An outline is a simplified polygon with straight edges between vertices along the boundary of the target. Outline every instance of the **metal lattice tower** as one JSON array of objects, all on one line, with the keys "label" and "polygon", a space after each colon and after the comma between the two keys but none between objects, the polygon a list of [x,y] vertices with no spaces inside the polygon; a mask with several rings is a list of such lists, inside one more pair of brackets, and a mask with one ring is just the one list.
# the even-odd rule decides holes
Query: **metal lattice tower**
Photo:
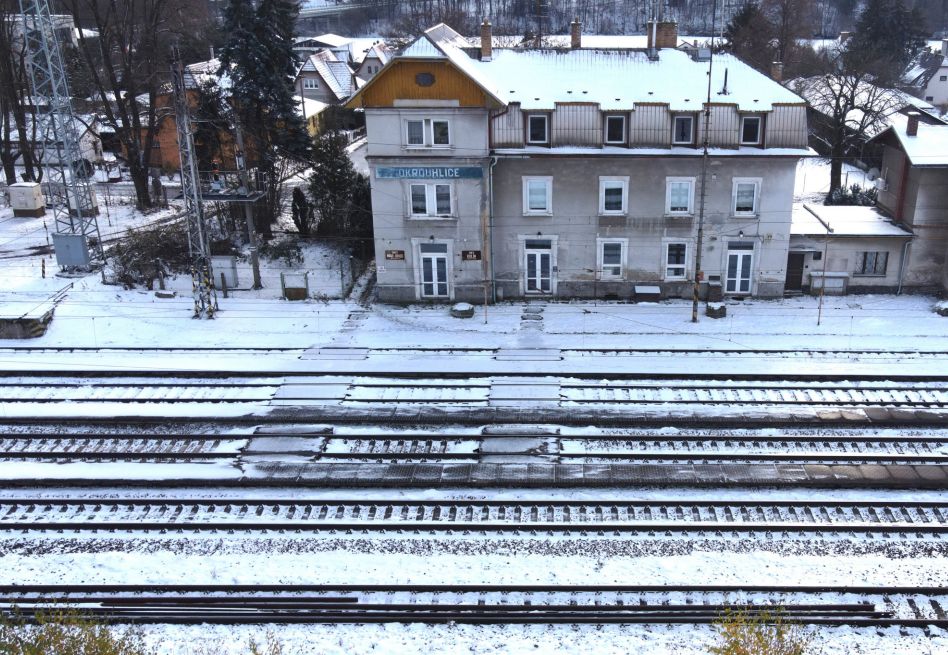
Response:
[{"label": "metal lattice tower", "polygon": [[194,304],[194,318],[204,317],[213,318],[217,308],[216,291],[212,284],[209,245],[198,174],[196,153],[187,95],[187,72],[180,58],[177,47],[174,47],[171,71],[172,86],[181,168],[182,195],[186,205],[189,248],[191,258]]},{"label": "metal lattice tower", "polygon": [[[35,116],[38,142],[42,144],[42,166],[51,182],[48,186],[55,217],[55,233],[62,235],[82,235],[85,249],[91,236],[95,238],[97,252],[102,256],[102,243],[96,218],[97,212],[93,182],[87,171],[83,171],[79,127],[72,109],[67,77],[60,45],[56,35],[55,26],[47,0],[19,0],[23,23],[23,35],[34,99],[48,102],[48,112],[37,110]],[[57,260],[62,265],[73,265],[62,258],[57,250]]]}]

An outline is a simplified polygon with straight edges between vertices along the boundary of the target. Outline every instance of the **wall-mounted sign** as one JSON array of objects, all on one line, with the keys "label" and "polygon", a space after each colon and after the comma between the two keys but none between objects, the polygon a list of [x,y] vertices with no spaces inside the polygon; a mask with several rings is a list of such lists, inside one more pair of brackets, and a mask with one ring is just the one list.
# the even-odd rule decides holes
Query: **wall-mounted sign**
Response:
[{"label": "wall-mounted sign", "polygon": [[405,250],[385,250],[385,260],[405,260]]},{"label": "wall-mounted sign", "polygon": [[475,179],[484,177],[482,168],[470,166],[460,167],[378,167],[375,174],[377,179]]},{"label": "wall-mounted sign", "polygon": [[462,261],[479,261],[482,259],[481,250],[461,250]]}]

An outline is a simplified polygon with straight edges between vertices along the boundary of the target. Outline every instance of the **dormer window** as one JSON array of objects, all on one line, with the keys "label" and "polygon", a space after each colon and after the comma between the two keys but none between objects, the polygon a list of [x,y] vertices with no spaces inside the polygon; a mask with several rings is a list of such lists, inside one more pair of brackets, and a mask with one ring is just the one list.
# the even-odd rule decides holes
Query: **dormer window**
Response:
[{"label": "dormer window", "polygon": [[673,128],[672,143],[678,145],[690,145],[694,143],[694,117],[690,115],[679,115],[674,117],[673,124]]},{"label": "dormer window", "polygon": [[625,116],[621,115],[610,115],[606,117],[605,132],[605,142],[608,144],[624,144],[626,140],[625,134],[626,132],[626,126]]},{"label": "dormer window", "polygon": [[762,120],[760,116],[744,116],[741,120],[741,145],[759,145],[761,142],[761,134]]},{"label": "dormer window", "polygon": [[531,144],[545,144],[549,143],[549,117],[545,114],[534,114],[527,117],[527,142]]}]

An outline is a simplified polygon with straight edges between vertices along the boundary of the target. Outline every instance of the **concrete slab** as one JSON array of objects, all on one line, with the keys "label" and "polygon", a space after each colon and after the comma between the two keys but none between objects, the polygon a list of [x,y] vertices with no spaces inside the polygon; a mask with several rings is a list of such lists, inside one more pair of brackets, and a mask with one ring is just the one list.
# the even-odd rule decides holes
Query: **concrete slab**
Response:
[{"label": "concrete slab", "polygon": [[858,468],[863,478],[869,481],[884,483],[890,479],[890,475],[885,466],[879,465],[860,465]]},{"label": "concrete slab", "polygon": [[323,450],[325,443],[325,438],[313,438],[289,436],[285,437],[252,437],[246,447],[242,449],[245,454],[250,454],[262,452],[280,453],[301,452],[315,454]]},{"label": "concrete slab", "polygon": [[496,351],[493,359],[497,361],[559,361],[563,359],[560,349],[544,348],[501,348]]},{"label": "concrete slab", "polygon": [[936,465],[917,465],[913,467],[917,475],[922,479],[928,482],[941,484],[948,489],[948,467]]},{"label": "concrete slab", "polygon": [[913,466],[909,465],[887,465],[886,468],[891,480],[894,485],[903,485],[914,486],[920,481],[920,477]]},{"label": "concrete slab", "polygon": [[808,464],[803,467],[809,480],[816,482],[830,482],[834,480],[833,473],[831,467],[824,465],[812,464]]},{"label": "concrete slab", "polygon": [[303,352],[298,359],[303,360],[366,360],[371,352],[366,348],[346,347],[334,347],[329,346],[317,348],[309,349]]},{"label": "concrete slab", "polygon": [[417,464],[414,468],[411,479],[413,484],[432,484],[437,485],[441,480],[443,466],[438,464]]},{"label": "concrete slab", "polygon": [[333,383],[284,384],[279,387],[273,396],[273,400],[319,400],[342,401],[346,397],[351,385],[347,383]]}]

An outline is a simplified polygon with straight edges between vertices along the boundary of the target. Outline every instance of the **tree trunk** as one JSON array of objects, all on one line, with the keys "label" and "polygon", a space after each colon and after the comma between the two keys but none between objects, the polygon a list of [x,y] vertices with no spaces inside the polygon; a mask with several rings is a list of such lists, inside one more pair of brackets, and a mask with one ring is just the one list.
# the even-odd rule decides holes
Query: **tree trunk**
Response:
[{"label": "tree trunk", "polygon": [[830,174],[830,185],[828,195],[841,187],[843,155],[842,147],[838,145],[834,145],[831,151]]},{"label": "tree trunk", "polygon": [[136,203],[139,210],[144,210],[153,206],[149,191],[148,168],[141,165],[138,153],[130,150],[128,159],[129,171],[136,193]]}]

